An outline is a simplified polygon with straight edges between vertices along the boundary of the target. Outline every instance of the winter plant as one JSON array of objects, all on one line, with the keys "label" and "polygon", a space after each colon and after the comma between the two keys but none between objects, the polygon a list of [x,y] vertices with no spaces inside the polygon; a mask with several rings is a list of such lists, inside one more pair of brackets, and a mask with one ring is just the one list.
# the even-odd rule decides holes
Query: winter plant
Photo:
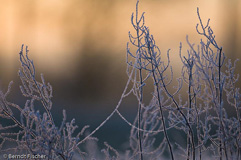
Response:
[{"label": "winter plant", "polygon": [[[177,85],[174,85],[175,81],[168,49],[167,54],[163,55],[156,44],[153,36],[145,23],[144,13],[139,14],[138,10],[139,0],[137,0],[135,13],[131,15],[131,22],[134,29],[134,33],[129,33],[129,42],[127,45],[127,72],[128,80],[119,102],[111,114],[94,130],[90,134],[86,133],[87,125],[79,133],[75,133],[77,126],[74,119],[70,122],[66,122],[66,114],[63,110],[63,118],[61,126],[57,126],[52,115],[52,86],[44,81],[44,77],[42,74],[40,81],[37,80],[33,61],[28,56],[28,50],[27,46],[24,54],[24,45],[19,53],[21,66],[19,70],[19,76],[21,80],[20,90],[23,96],[27,98],[25,105],[21,106],[8,101],[7,98],[10,92],[13,82],[10,82],[6,92],[0,91],[0,150],[1,154],[10,153],[32,155],[39,156],[43,154],[45,159],[61,159],[65,160],[78,159],[104,159],[108,160],[121,159],[178,159],[215,159],[237,160],[241,158],[241,112],[240,89],[236,84],[240,76],[234,73],[237,60],[233,63],[226,58],[222,48],[215,39],[214,33],[209,24],[209,19],[206,23],[202,22],[198,7],[197,12],[199,22],[196,27],[197,33],[203,37],[198,45],[192,44],[187,37],[186,41],[189,48],[185,53],[182,49],[182,44],[180,44],[179,54],[182,64],[181,77],[177,78]],[[93,156],[93,147],[97,138],[93,137],[94,133],[106,123],[116,112],[131,128],[129,142],[129,148],[125,154],[119,152],[107,143],[104,143],[106,147]],[[118,110],[124,98],[132,94],[134,95],[138,103],[138,109],[136,117],[133,123],[129,122]],[[147,104],[144,103],[144,99],[148,93],[144,92],[145,87],[150,86],[153,88],[151,101]],[[186,143],[182,144],[173,140],[171,134],[176,133],[184,135]],[[226,111],[228,110],[234,110],[236,114]],[[30,159],[30,157],[25,157],[25,159]],[[163,57],[167,58],[166,62]]]}]

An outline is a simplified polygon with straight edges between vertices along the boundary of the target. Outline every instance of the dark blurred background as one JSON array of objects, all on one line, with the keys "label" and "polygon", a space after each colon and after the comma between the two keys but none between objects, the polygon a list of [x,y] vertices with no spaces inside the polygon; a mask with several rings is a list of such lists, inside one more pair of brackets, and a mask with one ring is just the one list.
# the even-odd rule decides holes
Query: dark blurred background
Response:
[{"label": "dark blurred background", "polygon": [[[130,21],[131,14],[135,9],[136,0],[33,0],[25,0],[21,1],[15,0],[0,0],[0,89],[6,91],[8,84],[12,79],[15,83],[9,100],[24,105],[24,100],[19,91],[19,81],[17,73],[19,66],[19,52],[22,44],[29,45],[30,56],[34,61],[36,68],[38,74],[44,73],[45,79],[52,84],[54,91],[54,96],[53,100],[54,104],[53,113],[57,123],[60,123],[62,116],[62,109],[67,109],[68,121],[75,117],[77,125],[81,127],[87,124],[91,125],[91,131],[102,122],[110,113],[115,107],[118,102],[127,80],[126,71],[126,44],[128,41],[128,31],[133,31]],[[171,63],[174,69],[177,74],[180,63],[178,53],[180,41],[183,43],[183,51],[185,52],[187,48],[185,41],[188,34],[190,41],[198,44],[201,37],[196,33],[195,28],[198,21],[196,11],[199,6],[200,12],[203,22],[210,18],[212,22],[210,24],[214,31],[218,43],[222,46],[227,57],[232,59],[241,58],[241,0],[225,0],[221,1],[215,0],[200,0],[196,1],[192,0],[185,0],[181,1],[177,0],[141,0],[140,5],[140,11],[146,11],[146,25],[150,27],[150,31],[154,36],[157,44],[164,54],[171,47]],[[95,135],[100,138],[100,142],[107,141],[115,147],[122,148],[127,140],[130,127],[126,124],[116,115]],[[137,108],[133,100],[130,98],[125,100],[120,109],[129,121],[133,121]],[[237,67],[237,73],[240,72],[241,62]]]}]

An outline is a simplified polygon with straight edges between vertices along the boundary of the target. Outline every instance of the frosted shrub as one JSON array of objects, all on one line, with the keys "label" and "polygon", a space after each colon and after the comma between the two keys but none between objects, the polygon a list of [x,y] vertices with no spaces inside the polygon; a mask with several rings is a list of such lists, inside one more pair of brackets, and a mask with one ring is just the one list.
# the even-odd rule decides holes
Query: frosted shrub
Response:
[{"label": "frosted shrub", "polygon": [[[79,151],[80,155],[83,154],[76,145],[79,139],[84,133],[87,128],[87,126],[76,136],[72,136],[77,127],[74,119],[70,122],[66,122],[66,114],[64,109],[63,114],[63,118],[61,126],[56,126],[51,113],[52,103],[51,99],[52,97],[52,86],[48,83],[45,82],[43,75],[41,75],[41,82],[37,81],[35,77],[35,67],[33,61],[29,59],[27,46],[26,49],[26,55],[23,54],[23,45],[19,55],[20,55],[21,69],[19,70],[19,74],[22,84],[20,88],[22,95],[27,98],[24,108],[18,105],[10,102],[6,99],[11,89],[12,81],[9,85],[6,93],[0,92],[0,115],[3,121],[11,121],[13,124],[6,126],[0,126],[0,148],[2,153],[21,154],[23,153],[35,155],[45,155],[47,159],[72,159],[74,152]],[[40,103],[44,109],[43,113],[39,112]],[[18,110],[13,114],[13,109]],[[3,147],[7,145],[12,147]],[[17,113],[21,116],[16,116]],[[37,107],[34,105],[37,104]]]},{"label": "frosted shrub", "polygon": [[[150,33],[149,28],[145,26],[144,13],[138,18],[138,5],[139,1],[137,1],[136,10],[136,15],[132,14],[131,22],[136,32],[135,35],[129,34],[131,47],[137,48],[133,54],[128,44],[127,51],[127,59],[128,69],[133,69],[135,73],[129,74],[133,83],[132,93],[136,96],[139,103],[139,107],[137,117],[133,124],[139,127],[132,126],[131,137],[130,142],[133,153],[134,159],[159,159],[161,153],[168,149],[169,155],[169,159],[180,159],[181,156],[184,159],[207,159],[202,156],[208,155],[210,159],[240,159],[241,144],[240,119],[241,110],[239,89],[235,85],[239,77],[234,74],[236,60],[233,66],[231,60],[225,61],[226,58],[222,50],[216,41],[213,31],[209,25],[209,20],[205,25],[202,21],[199,12],[197,8],[197,13],[199,20],[199,24],[197,24],[196,29],[199,35],[203,36],[204,40],[201,40],[200,44],[196,46],[190,43],[187,36],[187,43],[190,49],[182,56],[182,44],[180,44],[180,58],[183,65],[181,73],[182,76],[177,79],[179,85],[173,87],[173,73],[169,56],[169,49],[167,52],[167,62],[164,61],[159,48],[156,46],[154,38]],[[153,97],[149,105],[143,104],[143,88],[146,87],[146,81],[151,78],[154,86]],[[170,140],[170,132],[177,132],[185,134],[187,139],[186,146]],[[236,110],[236,115],[225,112],[232,107]],[[154,135],[158,133],[163,135],[163,139],[155,139]],[[185,84],[188,88],[186,96],[180,94],[181,91],[185,90]],[[172,93],[170,86],[177,90]],[[159,141],[159,146],[155,145],[156,141]]]},{"label": "frosted shrub", "polygon": [[[216,42],[214,33],[209,24],[209,19],[207,23],[202,23],[198,8],[197,11],[199,22],[196,27],[197,33],[203,37],[198,45],[193,44],[187,39],[188,51],[184,54],[180,43],[180,53],[179,53],[182,64],[181,77],[177,78],[178,86],[173,86],[174,76],[169,55],[170,49],[166,54],[162,54],[148,28],[145,23],[144,12],[140,16],[138,13],[139,0],[136,2],[136,12],[132,14],[131,20],[135,33],[129,33],[129,42],[127,45],[127,70],[128,80],[119,102],[110,115],[94,130],[88,134],[84,133],[89,126],[85,126],[80,133],[75,134],[76,127],[74,119],[70,122],[66,122],[66,114],[63,110],[63,120],[61,126],[56,126],[51,113],[52,103],[52,88],[50,84],[45,82],[43,75],[41,75],[41,81],[36,81],[35,69],[33,61],[29,59],[27,46],[26,49],[26,54],[23,54],[23,45],[20,54],[20,58],[21,68],[18,73],[22,83],[20,87],[22,95],[27,98],[24,108],[8,101],[7,97],[11,89],[12,82],[10,82],[7,92],[0,91],[0,115],[1,119],[0,128],[0,151],[3,153],[22,153],[36,155],[45,155],[47,159],[58,159],[71,160],[75,156],[79,159],[104,159],[108,160],[123,159],[161,159],[165,158],[174,160],[175,159],[241,159],[241,111],[240,90],[236,85],[240,76],[234,74],[235,66],[237,62],[232,63],[231,60],[227,60],[221,46]],[[96,145],[96,138],[92,137],[116,112],[131,128],[129,142],[130,146],[126,153],[122,154],[105,142],[105,148],[100,151]],[[133,123],[129,122],[118,110],[124,98],[132,94],[134,95],[138,103],[138,109],[136,117]],[[146,95],[143,89],[149,85],[153,86],[152,97],[149,103],[145,104],[143,100]],[[174,132],[185,135],[186,143],[182,145],[171,138]],[[2,120],[11,122],[11,124],[4,126]],[[232,114],[226,111],[231,109],[235,110],[236,114]],[[40,111],[40,106],[45,111]],[[164,56],[168,58],[164,61]]]}]

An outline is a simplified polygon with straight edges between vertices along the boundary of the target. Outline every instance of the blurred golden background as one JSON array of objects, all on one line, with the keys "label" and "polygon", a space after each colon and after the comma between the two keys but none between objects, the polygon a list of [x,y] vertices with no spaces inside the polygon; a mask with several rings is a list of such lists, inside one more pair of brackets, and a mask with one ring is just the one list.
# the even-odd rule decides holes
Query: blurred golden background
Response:
[{"label": "blurred golden background", "polygon": [[[78,125],[93,124],[93,128],[97,125],[107,116],[117,103],[125,84],[127,77],[125,73],[126,67],[126,44],[128,41],[128,31],[133,31],[130,21],[131,13],[135,11],[136,0],[33,0],[0,0],[0,89],[6,90],[9,81],[15,80],[15,88],[11,95],[15,98],[14,102],[24,103],[21,98],[16,98],[20,94],[17,92],[19,83],[17,71],[20,66],[18,59],[18,54],[22,44],[29,45],[30,57],[34,60],[36,69],[38,74],[44,73],[46,80],[52,84],[54,89],[54,100],[55,108],[59,114],[64,107],[69,114],[69,118],[75,117]],[[184,44],[183,53],[187,48],[185,41],[187,34],[191,42],[198,44],[201,38],[196,32],[196,26],[198,19],[196,12],[198,6],[200,9],[200,14],[204,23],[209,18],[212,20],[210,24],[213,29],[219,44],[223,47],[227,57],[232,59],[241,58],[241,1],[239,0],[170,0],[140,0],[140,12],[145,11],[146,24],[149,28],[162,52],[165,53],[170,48],[171,65],[176,69],[180,63],[178,53],[180,41]],[[110,135],[117,134],[121,134],[118,128],[111,131]],[[133,113],[135,107],[123,109],[126,112]],[[237,67],[237,71],[240,72],[240,62]],[[135,116],[126,114],[132,120]],[[121,121],[117,117],[112,120]],[[110,125],[116,126],[112,122]]]}]

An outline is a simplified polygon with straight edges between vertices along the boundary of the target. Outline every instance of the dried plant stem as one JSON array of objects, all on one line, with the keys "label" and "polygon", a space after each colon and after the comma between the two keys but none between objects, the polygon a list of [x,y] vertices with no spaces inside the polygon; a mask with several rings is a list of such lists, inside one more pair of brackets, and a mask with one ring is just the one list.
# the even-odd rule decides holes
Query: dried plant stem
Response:
[{"label": "dried plant stem", "polygon": [[[141,129],[141,120],[142,122],[141,117],[142,110],[143,96],[143,82],[142,71],[142,67],[140,67],[139,70],[140,86],[139,91],[140,89],[140,94],[138,113],[138,128]],[[139,24],[140,26],[140,21],[138,19],[138,10],[139,0],[138,0],[136,6],[136,27],[137,25],[136,31],[138,44],[138,48],[140,48],[141,44],[139,43],[141,43],[140,36],[140,28]],[[141,130],[138,130],[139,147],[140,153],[140,159],[143,160],[144,160],[143,156],[142,141],[142,134]],[[138,50],[137,55],[139,56],[139,60],[140,64],[142,63],[141,56],[140,50]]]},{"label": "dried plant stem", "polygon": [[[218,77],[219,93],[219,133],[220,137],[219,137],[220,139],[219,144],[220,160],[222,160],[223,150],[223,149],[224,148],[224,152],[226,159],[228,159],[227,151],[225,141],[225,132],[223,122],[223,113],[222,102],[223,104],[222,100],[223,88],[221,78],[221,71],[222,63],[221,65],[222,57],[222,46],[219,50],[219,54],[218,67]],[[223,147],[222,147],[222,143],[223,145],[225,147]]]},{"label": "dried plant stem", "polygon": [[[165,120],[162,107],[160,93],[159,87],[155,72],[156,68],[158,68],[158,65],[154,63],[152,58],[150,59],[151,63],[151,66],[152,74],[156,90],[157,94],[158,103],[160,111],[161,117],[164,133],[164,135],[168,145],[170,154],[171,155],[171,159],[174,160],[174,156],[173,151],[170,140],[169,139],[166,128]],[[152,46],[154,45],[149,43],[151,43],[149,39],[150,39],[148,31],[147,30],[147,35],[146,39],[148,51],[150,57],[152,57],[153,57],[154,51]]]},{"label": "dried plant stem", "polygon": [[[188,84],[188,95],[189,109],[187,114],[188,116],[188,121],[189,125],[191,121],[191,115],[190,117],[192,106],[192,98],[191,94],[192,82],[193,81],[192,78],[193,71],[192,73],[193,65],[193,61],[190,59],[188,60],[184,57],[188,65],[189,71],[188,70],[189,75]],[[187,135],[187,159],[189,160],[191,152],[191,134],[190,129]],[[194,143],[193,141],[192,143]],[[193,154],[195,154],[194,152]],[[193,158],[195,158],[194,156]]]},{"label": "dried plant stem", "polygon": [[194,139],[194,135],[191,127],[187,119],[187,118],[180,108],[178,104],[174,98],[173,95],[171,95],[167,88],[163,79],[162,73],[157,67],[159,75],[164,89],[167,94],[171,99],[175,105],[177,110],[182,116],[186,124],[186,125],[188,128],[191,134],[192,143],[193,153],[193,159],[195,160],[195,148]]},{"label": "dried plant stem", "polygon": [[[47,106],[49,102],[43,95],[42,90],[41,91],[40,87],[35,78],[35,67],[33,61],[28,58],[28,53],[29,51],[27,45],[26,48],[26,59],[25,56],[23,54],[23,49],[24,45],[23,44],[20,52],[19,54],[20,56],[20,61],[24,70],[24,75],[29,78],[29,80],[33,81],[38,91],[39,95],[41,98],[41,103],[43,104],[44,108],[47,113],[49,118],[50,118],[51,124],[54,125],[54,121],[51,113],[49,108]],[[26,75],[26,73],[27,71],[29,75]]]}]

